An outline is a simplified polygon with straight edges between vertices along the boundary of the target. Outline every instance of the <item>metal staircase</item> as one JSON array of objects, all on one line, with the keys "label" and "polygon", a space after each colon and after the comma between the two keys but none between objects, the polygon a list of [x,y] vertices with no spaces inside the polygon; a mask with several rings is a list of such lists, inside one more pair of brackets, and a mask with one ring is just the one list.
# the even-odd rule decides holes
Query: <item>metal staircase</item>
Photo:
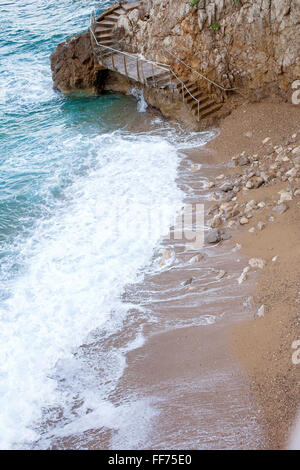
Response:
[{"label": "metal staircase", "polygon": [[141,2],[118,2],[101,14],[96,18],[92,13],[90,32],[93,51],[96,58],[99,69],[108,69],[119,73],[146,86],[169,91],[172,97],[176,94],[189,108],[199,123],[201,119],[212,118],[216,116],[222,107],[222,103],[216,103],[214,95],[209,95],[205,93],[194,83],[189,82],[185,83],[179,78],[169,65],[151,61],[139,56],[138,54],[130,54],[119,49],[117,40],[114,31],[120,16],[139,6]]}]

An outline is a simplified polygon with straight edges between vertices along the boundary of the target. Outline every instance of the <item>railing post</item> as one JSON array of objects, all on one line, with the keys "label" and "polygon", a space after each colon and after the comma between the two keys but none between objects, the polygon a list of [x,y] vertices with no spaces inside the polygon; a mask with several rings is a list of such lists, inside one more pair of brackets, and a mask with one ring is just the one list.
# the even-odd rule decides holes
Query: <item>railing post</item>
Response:
[{"label": "railing post", "polygon": [[198,122],[200,122],[200,103],[198,100]]},{"label": "railing post", "polygon": [[112,64],[112,68],[115,69],[114,58],[114,53],[111,54]]},{"label": "railing post", "polygon": [[148,85],[148,83],[145,78],[144,69],[143,67],[144,61],[142,61],[142,68],[143,82],[147,87]]},{"label": "railing post", "polygon": [[124,66],[124,70],[127,77],[128,77],[127,67],[126,62],[126,57],[127,56],[123,55]]},{"label": "railing post", "polygon": [[141,81],[141,79],[139,69],[139,62],[138,57],[136,61],[137,69],[137,76],[140,83]]},{"label": "railing post", "polygon": [[183,83],[181,84],[182,86],[182,94],[183,104],[184,102],[184,90]]}]

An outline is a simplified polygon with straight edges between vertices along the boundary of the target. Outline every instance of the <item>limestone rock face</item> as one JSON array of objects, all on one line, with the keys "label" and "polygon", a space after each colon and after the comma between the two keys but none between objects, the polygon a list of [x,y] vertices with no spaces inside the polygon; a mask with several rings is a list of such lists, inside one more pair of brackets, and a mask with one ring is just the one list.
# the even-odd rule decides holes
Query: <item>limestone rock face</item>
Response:
[{"label": "limestone rock face", "polygon": [[188,75],[188,69],[178,62],[174,61],[169,52],[173,53],[182,60],[201,73],[226,88],[239,87],[255,100],[276,92],[287,99],[291,92],[291,84],[300,77],[300,0],[200,0],[196,6],[192,7],[189,0],[142,0],[142,9],[148,13],[135,18],[132,27],[135,34],[131,37],[131,49],[137,51],[153,60],[172,63],[178,73]]},{"label": "limestone rock face", "polygon": [[92,52],[89,33],[88,32],[83,34],[77,35],[69,39],[58,45],[56,49],[51,56],[51,67],[54,87],[62,92],[66,93],[82,89],[89,89],[93,90],[97,87],[99,75],[94,69],[94,58]]},{"label": "limestone rock face", "polygon": [[[198,84],[204,92],[222,94],[220,90],[201,77],[206,77],[227,89],[236,88],[245,96],[254,101],[276,94],[286,100],[292,96],[292,83],[300,78],[300,0],[200,0],[196,6],[191,6],[191,0],[141,0],[140,6],[130,11],[116,22],[115,35],[121,49],[139,54],[151,60],[171,65],[174,71],[183,81],[188,80]],[[54,86],[62,91],[71,91],[75,89],[98,88],[100,72],[94,72],[94,61],[88,33],[75,36],[59,45],[51,57]],[[196,70],[198,74],[191,71],[184,63]],[[178,61],[172,54],[176,55],[182,62]]]}]

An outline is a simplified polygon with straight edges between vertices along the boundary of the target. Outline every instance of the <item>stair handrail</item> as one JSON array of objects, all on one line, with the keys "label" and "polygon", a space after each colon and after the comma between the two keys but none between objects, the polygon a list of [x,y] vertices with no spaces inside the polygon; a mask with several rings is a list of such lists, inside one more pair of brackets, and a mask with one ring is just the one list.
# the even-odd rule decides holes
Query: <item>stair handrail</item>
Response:
[{"label": "stair handrail", "polygon": [[164,48],[164,50],[172,56],[178,61],[188,68],[193,72],[200,76],[203,79],[207,81],[216,87],[220,89],[225,92],[238,90],[238,88],[226,88],[210,79],[199,72],[189,65],[187,64],[173,53],[168,50],[169,49]]},{"label": "stair handrail", "polygon": [[[107,49],[119,54],[126,56],[136,61],[148,63],[170,73],[181,85],[181,87],[183,102],[185,101],[184,90],[191,96],[191,98],[197,102],[198,114],[198,121],[200,121],[200,102],[190,91],[185,84],[177,75],[173,70],[171,66],[167,64],[164,64],[146,59],[111,47],[98,42],[98,41],[93,31],[92,27],[89,28],[89,29],[97,46],[101,48]],[[95,18],[92,13],[92,18]],[[94,24],[91,20],[92,26]]]}]

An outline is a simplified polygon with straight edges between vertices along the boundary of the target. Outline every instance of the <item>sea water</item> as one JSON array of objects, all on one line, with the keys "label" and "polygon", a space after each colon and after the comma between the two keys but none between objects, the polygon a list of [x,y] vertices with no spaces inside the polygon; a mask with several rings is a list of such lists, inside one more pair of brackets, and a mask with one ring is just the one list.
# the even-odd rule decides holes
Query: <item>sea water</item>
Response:
[{"label": "sea water", "polygon": [[[143,343],[142,331],[134,330],[119,344],[106,342],[101,350],[104,339],[122,335],[123,324],[128,320],[129,306],[122,301],[125,285],[134,283],[143,276],[143,268],[148,264],[160,239],[168,230],[170,216],[183,198],[176,183],[180,145],[172,132],[131,132],[129,127],[146,108],[143,99],[133,90],[132,95],[138,98],[109,94],[99,96],[77,95],[66,97],[53,90],[49,60],[49,56],[59,42],[88,28],[90,12],[94,9],[99,12],[114,2],[107,1],[40,0],[0,1],[0,261],[0,448],[47,448],[53,440],[95,428],[119,428],[123,422],[123,435],[129,434],[126,425],[130,405],[117,409],[108,398],[126,367],[125,352]],[[152,237],[145,228],[148,216],[163,205],[170,210]],[[140,407],[144,422],[151,420],[151,408],[145,403],[136,403],[136,410]],[[159,119],[154,126],[160,127]]]}]

